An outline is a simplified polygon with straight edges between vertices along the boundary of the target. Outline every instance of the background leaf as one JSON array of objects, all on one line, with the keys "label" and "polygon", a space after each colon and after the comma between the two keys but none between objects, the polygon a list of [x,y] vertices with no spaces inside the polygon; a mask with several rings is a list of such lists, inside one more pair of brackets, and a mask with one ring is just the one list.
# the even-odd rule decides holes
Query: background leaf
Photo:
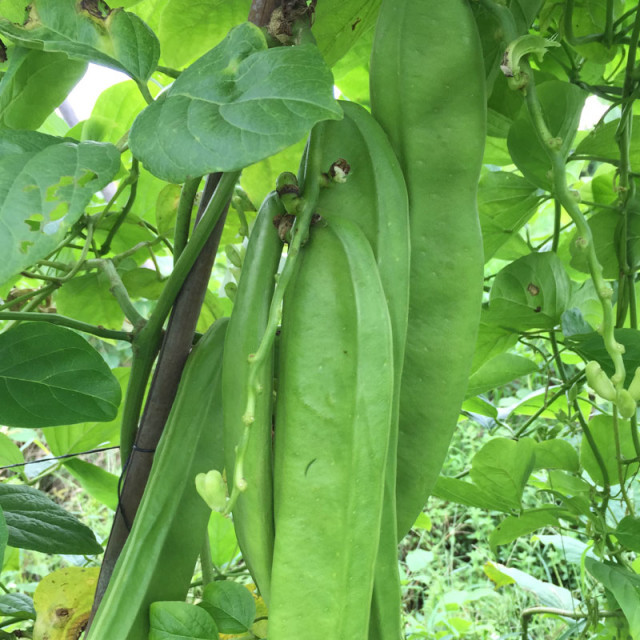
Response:
[{"label": "background leaf", "polygon": [[600,562],[592,558],[586,557],[585,565],[590,574],[606,587],[615,597],[629,624],[629,629],[633,638],[640,638],[640,576],[631,572],[623,567]]},{"label": "background leaf", "polygon": [[491,289],[488,316],[494,323],[504,327],[519,330],[542,328],[550,329],[560,323],[562,314],[567,308],[571,290],[570,280],[561,261],[555,253],[549,252],[529,254],[509,264],[497,274]]},{"label": "background leaf", "polygon": [[84,61],[72,60],[62,53],[51,53],[14,46],[9,55],[9,65],[6,73],[0,82],[0,126],[16,129],[37,129],[54,110],[63,102],[67,95],[85,73],[88,64]]},{"label": "background leaf", "polygon": [[217,640],[219,636],[214,620],[202,607],[184,602],[155,602],[150,605],[150,627],[149,640]]},{"label": "background leaf", "polygon": [[81,337],[71,330],[45,323],[24,323],[0,335],[0,422],[8,426],[35,428],[82,422],[89,420],[110,420],[115,417],[121,398],[120,386],[101,356]]},{"label": "background leaf", "polygon": [[468,398],[500,387],[511,382],[517,378],[524,377],[538,370],[538,365],[530,359],[510,353],[503,353],[491,359],[474,372],[469,378],[468,386],[466,396]]},{"label": "background leaf", "polygon": [[25,26],[15,24],[0,16],[0,33],[25,47],[66,54],[69,58],[90,61],[123,71],[139,82],[146,82],[156,68],[160,50],[157,39],[151,30],[139,17],[120,8],[97,15],[81,8],[75,0],[32,0],[29,21]]},{"label": "background leaf", "polygon": [[[589,427],[597,448],[601,455],[607,472],[610,485],[614,486],[619,484],[618,468],[613,421],[611,416],[602,414],[593,416],[589,422]],[[580,454],[580,462],[593,481],[604,487],[604,478],[600,467],[597,463],[594,453],[586,438],[581,441]],[[635,458],[636,454],[631,433],[631,427],[628,421],[619,420],[618,424],[621,455],[627,459]],[[627,477],[633,475],[639,468],[638,462],[625,466]]]},{"label": "background leaf", "polygon": [[228,581],[214,581],[205,586],[203,593],[203,599],[200,604],[214,619],[217,627],[221,633],[236,634],[246,632],[252,625],[255,617],[256,605],[253,596],[242,584],[226,580]]},{"label": "background leaf", "polygon": [[95,193],[105,187],[115,176],[120,166],[120,154],[115,146],[87,142],[78,144],[32,132],[5,131],[0,131],[0,248],[3,259],[0,269],[0,283],[5,282],[17,273],[53,251],[72,224],[76,222]]},{"label": "background leaf", "polygon": [[485,173],[480,180],[478,194],[478,206],[482,231],[485,262],[493,257],[498,249],[507,242],[521,229],[534,214],[540,202],[536,187],[527,180],[513,173],[498,171]]},{"label": "background leaf", "polygon": [[52,554],[85,554],[90,555],[102,553],[102,547],[96,540],[92,531],[73,516],[48,498],[44,493],[28,486],[3,483],[0,487],[0,507],[4,513],[9,535],[8,542],[10,546]]},{"label": "background leaf", "polygon": [[[552,135],[560,140],[558,150],[565,159],[570,151],[578,126],[581,113],[587,94],[574,84],[554,80],[537,85],[537,92],[547,125]],[[551,190],[551,159],[547,150],[540,140],[531,120],[527,109],[523,106],[520,114],[511,127],[507,139],[509,150],[514,162],[526,178],[535,185],[546,190]]]}]

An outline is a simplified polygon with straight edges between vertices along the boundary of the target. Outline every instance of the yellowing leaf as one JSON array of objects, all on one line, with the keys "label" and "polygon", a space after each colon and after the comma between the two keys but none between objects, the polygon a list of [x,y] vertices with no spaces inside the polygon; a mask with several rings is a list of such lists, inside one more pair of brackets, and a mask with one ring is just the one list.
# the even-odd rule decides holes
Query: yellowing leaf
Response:
[{"label": "yellowing leaf", "polygon": [[33,640],[77,640],[84,629],[90,613],[96,587],[99,571],[98,567],[89,568],[69,567],[51,573],[41,580],[34,593],[34,606],[36,613],[36,619],[33,635]]}]

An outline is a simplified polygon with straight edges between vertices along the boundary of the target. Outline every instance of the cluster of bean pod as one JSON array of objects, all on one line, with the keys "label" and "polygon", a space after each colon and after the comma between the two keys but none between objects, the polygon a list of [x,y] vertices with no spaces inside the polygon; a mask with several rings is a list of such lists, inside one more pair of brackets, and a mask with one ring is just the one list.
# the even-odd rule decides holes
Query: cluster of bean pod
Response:
[{"label": "cluster of bean pod", "polygon": [[[353,103],[343,102],[344,119],[317,124],[298,174],[302,202],[312,194],[314,221],[300,250],[285,292],[278,345],[261,355],[259,373],[250,378],[251,360],[267,330],[281,248],[271,221],[284,219],[298,195],[295,187],[267,197],[252,232],[226,340],[223,378],[227,477],[233,477],[235,454],[247,433],[247,402],[252,406],[242,479],[247,484],[234,506],[234,521],[244,556],[269,607],[269,639],[397,640],[401,635],[397,545],[421,511],[440,470],[463,399],[479,321],[484,260],[475,198],[485,135],[484,77],[479,39],[467,0],[413,2],[384,0],[380,11],[371,62],[372,113]],[[248,383],[239,393],[238,379]]]}]

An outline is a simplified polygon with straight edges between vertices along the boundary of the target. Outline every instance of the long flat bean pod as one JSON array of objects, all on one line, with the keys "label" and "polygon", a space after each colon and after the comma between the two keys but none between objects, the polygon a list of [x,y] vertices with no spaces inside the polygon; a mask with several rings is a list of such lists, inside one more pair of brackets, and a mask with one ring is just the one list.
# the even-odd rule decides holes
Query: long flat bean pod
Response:
[{"label": "long flat bean pod", "polygon": [[222,471],[224,464],[222,433],[222,394],[221,375],[223,348],[227,319],[220,319],[211,327],[194,348],[187,361],[174,403],[156,453],[148,483],[130,534],[117,563],[107,589],[90,629],[88,640],[147,640],[149,632],[148,608],[153,601],[184,600],[189,588],[197,558],[204,542],[210,510],[195,488],[195,476],[214,468]]},{"label": "long flat bean pod", "polygon": [[[408,203],[405,182],[397,159],[384,131],[368,111],[356,103],[340,102],[345,117],[339,121],[326,121],[320,143],[321,165],[326,172],[336,161],[340,165],[335,171],[348,171],[343,184],[333,179],[328,187],[321,189],[315,211],[327,220],[347,219],[358,225],[371,245],[388,305],[392,328],[394,365],[394,400],[385,483],[385,495],[373,598],[370,637],[391,640],[400,636],[400,582],[398,572],[395,489],[396,485],[397,429],[399,403],[399,394],[407,326],[409,287],[409,234]],[[302,163],[300,182],[304,184],[306,164]]]},{"label": "long flat bean pod", "polygon": [[300,256],[300,264],[286,292],[279,349],[279,379],[276,412],[274,474],[275,540],[269,623],[269,640],[366,639],[382,510],[384,483],[393,394],[393,361],[391,327],[386,302],[372,250],[359,228],[347,220],[334,220],[312,228],[309,239]]},{"label": "long flat bean pod", "polygon": [[[269,194],[260,209],[250,237],[226,337],[223,374],[223,397],[225,432],[225,451],[227,479],[233,478],[236,448],[242,438],[245,427],[243,416],[247,405],[249,369],[249,356],[256,352],[265,330],[275,283],[275,278],[282,250],[282,243],[273,224],[273,218],[284,211],[276,192]],[[243,556],[264,599],[268,602],[274,535],[271,449],[272,445],[273,359],[270,355],[261,368],[258,381],[262,389],[256,398],[251,435],[244,458],[244,477],[247,482],[247,489],[239,495],[233,510],[235,530]]]},{"label": "long flat bean pod", "polygon": [[376,27],[370,70],[372,112],[389,137],[403,170],[409,195],[411,258],[409,318],[400,403],[397,490],[398,535],[404,536],[420,512],[439,474],[456,422],[465,391],[478,327],[483,280],[482,245],[476,203],[477,187],[485,137],[485,95],[481,45],[467,0],[422,0],[383,0]]}]

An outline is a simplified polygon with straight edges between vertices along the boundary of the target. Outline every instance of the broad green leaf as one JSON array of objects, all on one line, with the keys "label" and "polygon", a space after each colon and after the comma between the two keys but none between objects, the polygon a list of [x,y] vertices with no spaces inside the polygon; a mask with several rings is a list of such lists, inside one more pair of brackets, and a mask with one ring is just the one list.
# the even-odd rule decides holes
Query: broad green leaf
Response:
[{"label": "broad green leaf", "polygon": [[498,249],[523,227],[536,211],[540,201],[540,197],[537,193],[537,189],[528,181],[513,173],[499,171],[485,173],[479,182],[478,199],[478,206],[482,230],[485,262],[492,258]]},{"label": "broad green leaf", "polygon": [[[617,457],[613,420],[611,416],[601,414],[593,417],[589,422],[589,429],[592,435],[597,449],[602,457],[610,485],[615,486],[619,484]],[[593,481],[604,487],[604,480],[601,468],[598,464],[594,453],[586,437],[582,438],[580,450],[580,462]],[[620,444],[620,450],[623,457],[629,459],[635,458],[636,454],[629,421],[618,419],[618,425]],[[625,466],[627,479],[633,475],[639,468],[638,462]]]},{"label": "broad green leaf", "polygon": [[[550,583],[544,582],[520,570],[490,561],[488,564],[492,566],[493,570],[497,573],[512,580],[521,588],[535,595],[541,605],[558,609],[573,611],[580,605],[574,598],[569,590]],[[488,574],[490,578],[496,582],[494,575]],[[503,578],[502,584],[509,584]]]},{"label": "broad green leaf", "polygon": [[0,432],[0,467],[7,465],[18,464],[24,462],[24,456],[21,450],[6,434]]},{"label": "broad green leaf", "polygon": [[[490,96],[488,102],[488,131],[489,135],[506,139],[513,121],[517,118],[521,111],[523,103],[521,95],[510,87],[506,76],[501,72],[496,79]],[[502,57],[504,50],[498,49],[499,57]],[[499,62],[495,66],[499,68]],[[510,160],[507,164],[512,164]]]},{"label": "broad green leaf", "polygon": [[59,313],[90,324],[103,326],[117,330],[121,329],[124,319],[124,314],[119,304],[111,291],[110,283],[104,274],[97,272],[74,277],[63,285],[57,292],[55,298],[56,306]]},{"label": "broad green leaf", "polygon": [[536,443],[534,450],[535,458],[535,464],[534,469],[563,469],[567,471],[575,472],[579,472],[579,461],[578,454],[575,447],[565,440],[555,438]]},{"label": "broad green leaf", "polygon": [[218,640],[219,636],[214,620],[204,609],[198,606],[184,602],[153,602],[150,607],[150,627],[149,640]]},{"label": "broad green leaf", "polygon": [[0,82],[0,126],[15,129],[37,129],[46,119],[64,100],[69,92],[85,73],[87,65],[84,61],[72,60],[62,53],[51,53],[19,47],[14,47],[10,54],[8,70]]},{"label": "broad green leaf", "polygon": [[74,516],[52,501],[43,493],[29,486],[3,483],[0,487],[0,507],[4,513],[9,535],[8,543],[13,547],[53,554],[85,554],[89,555],[102,553],[102,547],[96,540],[93,532]]},{"label": "broad green leaf", "polygon": [[212,0],[192,2],[185,6],[184,0],[167,0],[160,13],[158,36],[162,45],[162,57],[165,64],[172,67],[181,68],[188,65],[222,41],[232,27],[246,20],[251,6],[250,0]]},{"label": "broad green leaf", "polygon": [[566,310],[571,291],[571,283],[562,263],[556,254],[551,252],[541,252],[527,255],[508,265],[497,274],[490,293],[489,314],[491,321],[499,326],[517,331],[532,329],[551,329],[560,323],[562,313]]},{"label": "broad green leaf", "polygon": [[432,495],[443,500],[472,507],[476,507],[487,510],[492,510],[504,512],[509,512],[511,507],[507,504],[501,498],[481,489],[474,484],[455,478],[440,476],[437,481],[432,493]]},{"label": "broad green leaf", "polygon": [[136,268],[122,273],[122,280],[131,298],[136,299],[142,298],[150,300],[156,300],[160,295],[164,288],[164,281],[160,276],[157,271],[146,268]]},{"label": "broad green leaf", "polygon": [[[113,238],[110,245],[111,249],[110,254],[118,254],[123,253],[142,243],[148,243],[154,241],[154,236],[138,216],[133,214],[129,214]],[[102,245],[105,241],[111,229],[118,219],[118,215],[111,215],[101,220],[97,226],[94,234],[94,238],[98,246]],[[149,258],[148,247],[143,247],[134,254],[128,257],[136,262],[136,264],[141,264]]]},{"label": "broad green leaf", "polygon": [[20,620],[34,620],[36,615],[32,599],[25,594],[19,593],[9,593],[0,595],[0,615],[4,617],[8,617]]},{"label": "broad green leaf", "polygon": [[375,24],[381,0],[358,0],[347,2],[340,0],[324,0],[316,5],[313,33],[321,52],[329,66],[333,66],[354,44],[361,36],[369,31]]},{"label": "broad green leaf", "polygon": [[0,567],[2,567],[4,563],[4,554],[8,543],[9,535],[8,529],[2,509],[0,507]]},{"label": "broad green leaf", "polygon": [[628,622],[631,635],[634,640],[640,639],[640,576],[630,571],[623,566],[600,562],[592,558],[586,558],[585,565],[590,574],[610,591],[616,599]]},{"label": "broad green leaf", "polygon": [[616,528],[615,534],[621,544],[625,546],[628,549],[637,553],[640,553],[640,518],[629,516],[625,516],[618,524]]},{"label": "broad green leaf", "polygon": [[129,140],[132,153],[156,176],[171,182],[179,183],[191,176],[197,176],[216,171],[230,171],[240,169],[276,153],[297,141],[319,120],[341,118],[341,111],[333,96],[332,76],[314,45],[305,45],[268,49],[264,35],[254,24],[243,23],[232,30],[223,42],[192,64],[158,100],[146,108],[134,122]]},{"label": "broad green leaf", "polygon": [[492,549],[495,553],[498,546],[510,543],[520,537],[547,526],[558,526],[560,517],[566,512],[562,509],[555,506],[548,506],[525,511],[518,516],[509,516],[502,520],[493,530],[489,536],[489,543]]},{"label": "broad green leaf", "polygon": [[47,575],[39,582],[34,594],[33,602],[36,613],[36,621],[33,633],[33,640],[65,640],[79,637],[87,622],[90,614],[98,578],[99,568],[66,567]]},{"label": "broad green leaf", "polygon": [[369,61],[373,39],[374,29],[370,29],[355,44],[340,61],[332,67],[335,83],[343,96],[364,106],[368,106],[370,102],[369,89]]},{"label": "broad green leaf", "polygon": [[216,566],[221,567],[231,562],[239,554],[239,549],[232,521],[227,517],[216,511],[212,511],[208,525],[208,532],[211,550],[212,561]]},{"label": "broad green leaf", "polygon": [[533,440],[526,438],[516,441],[505,438],[492,438],[473,456],[470,474],[471,480],[482,490],[493,496],[504,504],[507,509],[520,509],[523,491],[534,465],[535,459],[534,448],[535,444]]},{"label": "broad green leaf", "polygon": [[467,398],[498,388],[518,378],[526,376],[538,370],[538,365],[530,359],[510,353],[503,353],[491,359],[485,363],[470,376],[466,393]]},{"label": "broad green leaf", "polygon": [[489,417],[495,419],[498,417],[498,411],[496,407],[481,396],[475,396],[465,400],[462,405],[462,410],[467,412]]},{"label": "broad green leaf", "polygon": [[[621,241],[621,236],[626,222],[619,213],[609,210],[601,210],[589,218],[589,224],[593,237],[594,246],[598,260],[603,268],[602,276],[606,279],[617,279],[620,270],[619,261],[619,249]],[[637,268],[640,264],[640,199],[636,199],[629,203],[629,213],[626,223],[626,232],[629,264],[631,268]],[[571,256],[570,266],[584,273],[590,273],[588,263],[588,256],[587,251],[578,247],[575,242],[578,232],[570,246]]]},{"label": "broad green leaf", "polygon": [[[615,136],[617,130],[620,124],[620,120],[615,120],[598,124],[577,146],[574,153],[576,157],[593,159],[615,165],[619,165],[619,148]],[[629,147],[631,166],[638,166],[640,162],[640,114],[632,117],[631,128],[631,135]]]},{"label": "broad green leaf", "polygon": [[226,580],[228,581],[215,581],[208,584],[204,589],[201,605],[213,618],[219,631],[228,634],[237,634],[246,632],[252,625],[255,617],[256,605],[253,596],[242,584]]},{"label": "broad green leaf", "polygon": [[182,190],[180,185],[170,184],[166,184],[158,194],[155,207],[156,225],[159,233],[164,236],[169,238],[173,238],[175,229],[175,224],[178,206]]},{"label": "broad green leaf", "polygon": [[[574,335],[567,338],[567,343],[570,348],[581,356],[587,361],[596,360],[608,376],[612,376],[614,372],[613,364],[609,355],[605,348],[602,335],[595,331],[589,334],[581,335]],[[624,385],[627,389],[634,375],[636,368],[640,366],[640,330],[627,328],[625,329],[616,329],[614,333],[616,341],[625,346],[624,359],[627,375]]]},{"label": "broad green leaf", "polygon": [[[552,81],[543,83],[536,88],[545,120],[551,133],[558,141],[557,149],[565,159],[568,155],[576,133],[583,105],[587,95],[581,88],[567,82]],[[519,115],[512,125],[508,135],[508,147],[514,162],[526,178],[537,186],[549,191],[552,187],[551,170],[552,166],[549,152],[540,140],[537,132],[531,120],[527,109],[524,105]]]},{"label": "broad green leaf", "polygon": [[86,340],[70,329],[40,322],[22,324],[0,335],[0,423],[9,426],[36,428],[83,422],[89,420],[110,420],[115,417],[121,398],[120,386],[102,358]]},{"label": "broad green leaf", "polygon": [[546,481],[529,482],[534,486],[551,490],[557,494],[564,496],[580,496],[585,497],[591,492],[592,486],[585,480],[580,477],[562,470],[551,470],[547,475]]},{"label": "broad green leaf", "polygon": [[[78,453],[100,447],[109,446],[117,446],[119,442],[119,434],[122,410],[125,403],[121,403],[118,409],[118,413],[114,420],[107,422],[89,422],[71,425],[51,427],[43,430],[49,448],[54,456],[59,456],[71,453]],[[122,367],[111,371],[118,381],[124,396],[130,373],[130,367]]]},{"label": "broad green leaf", "polygon": [[119,477],[108,472],[103,468],[80,459],[69,459],[64,461],[64,466],[67,470],[93,498],[115,511],[117,507],[118,499],[118,487]]},{"label": "broad green leaf", "polygon": [[515,345],[518,339],[517,335],[490,322],[490,315],[483,310],[476,344],[471,371],[475,373],[481,366],[492,358],[506,351]]},{"label": "broad green leaf", "polygon": [[[577,38],[601,34],[605,31],[606,15],[609,10],[607,5],[611,4],[612,16],[614,20],[620,15],[625,5],[624,0],[614,0],[610,3],[603,0],[583,0],[573,6],[572,16],[573,35]],[[572,46],[587,60],[601,63],[606,63],[612,60],[616,54],[616,46],[608,47],[602,42],[597,41],[586,43],[577,43]]]},{"label": "broad green leaf", "polygon": [[147,25],[138,17],[119,8],[112,10],[85,9],[74,0],[33,0],[30,6],[28,21],[23,25],[15,24],[0,16],[0,34],[25,47],[66,54],[69,58],[92,62],[120,70],[139,82],[146,82],[155,70],[160,52],[158,40]]},{"label": "broad green leaf", "polygon": [[76,143],[33,132],[5,131],[0,131],[0,251],[3,257],[0,273],[0,282],[4,282],[39,259],[43,258],[56,247],[72,224],[76,222],[95,193],[107,185],[117,173],[120,165],[120,155],[113,145],[89,143]]},{"label": "broad green leaf", "polygon": [[[495,82],[501,74],[499,65],[505,50],[503,39],[500,35],[500,27],[497,19],[491,11],[481,3],[474,2],[469,5],[472,9],[478,27],[482,48],[487,90],[487,96],[489,97]],[[496,135],[494,132],[490,135]]]},{"label": "broad green leaf", "polygon": [[510,5],[510,10],[513,15],[515,23],[518,33],[522,34],[527,33],[530,26],[540,9],[544,3],[544,0],[514,0]]}]

